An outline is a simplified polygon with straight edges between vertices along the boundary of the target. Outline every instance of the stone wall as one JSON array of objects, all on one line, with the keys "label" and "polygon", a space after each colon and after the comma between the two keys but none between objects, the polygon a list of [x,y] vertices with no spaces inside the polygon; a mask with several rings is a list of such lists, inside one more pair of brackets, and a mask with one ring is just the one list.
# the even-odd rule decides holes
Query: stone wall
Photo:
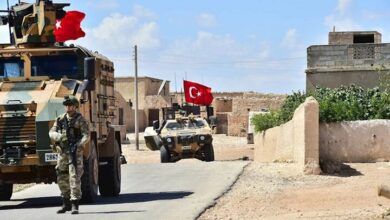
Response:
[{"label": "stone wall", "polygon": [[374,162],[378,160],[390,160],[390,120],[371,120],[367,121],[359,121],[335,123],[328,123],[330,124],[322,123],[320,125],[320,158],[325,161],[344,162]]},{"label": "stone wall", "polygon": [[292,120],[280,126],[269,129],[260,133],[255,134],[254,140],[255,148],[254,160],[260,162],[287,161],[292,161],[298,164],[301,169],[301,171],[307,174],[319,174],[321,171],[319,167],[319,108],[318,103],[314,98],[310,97],[294,111],[294,115]]}]

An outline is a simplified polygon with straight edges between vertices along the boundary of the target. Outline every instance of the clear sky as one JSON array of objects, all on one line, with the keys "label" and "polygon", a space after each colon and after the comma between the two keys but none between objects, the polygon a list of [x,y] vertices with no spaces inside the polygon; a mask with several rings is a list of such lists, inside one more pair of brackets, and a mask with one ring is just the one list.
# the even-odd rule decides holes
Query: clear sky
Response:
[{"label": "clear sky", "polygon": [[[115,62],[117,76],[134,76],[133,46],[138,44],[139,75],[171,80],[171,91],[181,90],[183,78],[210,86],[215,91],[251,91],[271,93],[287,93],[305,89],[306,48],[311,45],[327,44],[327,34],[335,26],[337,31],[366,30],[376,30],[382,33],[383,42],[390,42],[390,0],[246,0],[242,1],[232,0],[195,0],[189,1],[167,0],[162,1],[152,0],[61,0],[55,0],[55,2],[68,2],[72,4],[67,10],[78,10],[87,13],[82,25],[86,33],[86,37],[73,43],[82,45],[107,56]],[[3,28],[0,31],[0,40],[7,41],[7,29]],[[6,9],[5,0],[1,0],[0,8]],[[35,2],[35,0],[24,0],[28,2]],[[11,4],[18,1],[10,0]]]}]

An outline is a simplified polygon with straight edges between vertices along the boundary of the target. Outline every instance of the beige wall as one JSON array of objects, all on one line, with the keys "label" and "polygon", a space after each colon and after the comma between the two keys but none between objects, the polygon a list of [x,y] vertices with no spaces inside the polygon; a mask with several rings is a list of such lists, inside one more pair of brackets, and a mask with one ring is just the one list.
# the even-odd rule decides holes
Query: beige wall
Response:
[{"label": "beige wall", "polygon": [[[157,95],[159,89],[163,81],[164,80],[148,77],[139,77],[138,86],[138,91],[139,109],[148,108],[147,103],[145,101],[145,97],[149,96],[153,96]],[[134,77],[116,77],[115,80],[115,88],[124,98],[128,102],[130,99],[133,103],[133,107],[135,105],[134,86]],[[169,81],[167,81],[160,95],[163,96],[169,96]]]},{"label": "beige wall", "polygon": [[[114,124],[119,125],[121,128],[121,139],[124,140],[126,139],[126,135],[128,128],[129,123],[130,123],[129,119],[130,117],[129,112],[130,114],[130,108],[128,104],[121,94],[116,91],[115,92],[116,102],[116,106],[117,108],[115,113],[117,117],[115,117],[114,122]],[[122,108],[123,110],[123,125],[120,125],[119,122],[119,109]]]},{"label": "beige wall", "polygon": [[[132,108],[129,112],[127,120],[127,131],[130,132],[135,132],[135,110],[133,109]],[[139,132],[143,132],[147,126],[145,111],[143,110],[138,110],[139,124]]]},{"label": "beige wall", "polygon": [[301,170],[307,174],[318,174],[321,172],[319,166],[319,123],[318,116],[319,110],[318,103],[314,98],[310,97],[295,110],[293,119],[290,121],[278,127],[272,128],[260,133],[255,134],[254,140],[255,144],[255,151],[254,160],[260,162],[287,161],[291,160],[300,165]]},{"label": "beige wall", "polygon": [[280,126],[272,128],[260,133],[256,133],[254,139],[255,147],[254,156],[254,160],[259,162],[290,161],[294,161],[294,142],[291,140],[294,140],[294,124],[292,120]]},{"label": "beige wall", "polygon": [[320,160],[340,162],[373,162],[379,159],[385,159],[390,160],[390,120],[371,120],[369,121],[359,121],[335,123],[331,123],[327,124],[323,123],[320,124]]},{"label": "beige wall", "polygon": [[[161,95],[157,95],[159,89],[163,81],[163,80],[150,77],[139,77],[138,88],[138,99],[139,103],[138,107],[139,125],[139,131],[142,133],[148,124],[148,114],[150,108],[157,109],[164,107],[170,106],[169,85],[169,81],[167,81],[160,94]],[[115,80],[115,89],[121,94],[123,98],[122,102],[127,102],[127,104],[121,103],[122,106],[125,106],[126,128],[127,132],[134,132],[135,128],[134,114],[135,110],[134,81],[134,77],[116,77]],[[130,99],[134,105],[130,109],[128,102]]]}]

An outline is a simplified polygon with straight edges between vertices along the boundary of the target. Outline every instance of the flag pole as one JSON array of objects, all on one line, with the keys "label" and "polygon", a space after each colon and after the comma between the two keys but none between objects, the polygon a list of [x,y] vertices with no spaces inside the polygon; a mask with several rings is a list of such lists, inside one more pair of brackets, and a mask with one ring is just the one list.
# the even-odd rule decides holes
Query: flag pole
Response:
[{"label": "flag pole", "polygon": [[[181,87],[181,105],[183,106],[184,105],[183,94],[183,87]],[[183,78],[183,82],[184,84],[184,80]]]},{"label": "flag pole", "polygon": [[138,109],[138,77],[137,54],[137,45],[135,45],[134,48],[134,53],[135,71],[134,86],[135,92],[134,90],[135,100],[135,127],[136,149],[138,152],[139,148],[139,128]]}]

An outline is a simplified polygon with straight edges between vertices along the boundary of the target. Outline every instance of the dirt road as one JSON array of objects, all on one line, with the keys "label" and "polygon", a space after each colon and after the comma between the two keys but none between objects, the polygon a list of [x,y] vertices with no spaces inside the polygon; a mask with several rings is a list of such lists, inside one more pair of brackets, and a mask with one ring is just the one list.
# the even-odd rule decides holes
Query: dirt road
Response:
[{"label": "dirt road", "polygon": [[[213,143],[215,155],[215,160],[219,161],[236,160],[253,160],[253,145],[248,145],[246,138],[242,137],[237,137],[227,136],[223,134],[213,135]],[[123,152],[127,159],[128,163],[138,164],[139,163],[160,163],[160,155],[159,151],[150,151],[146,146],[143,139],[143,135],[144,134],[140,133],[140,150],[138,151],[135,150],[135,139],[134,134],[128,134],[128,138],[130,139],[130,144],[123,145]]]},{"label": "dirt road", "polygon": [[[377,186],[383,183],[390,184],[390,162],[358,164],[345,164],[339,174],[331,175],[307,176],[297,173],[296,165],[287,163],[261,163],[251,162],[245,169],[235,184],[220,198],[210,207],[202,213],[198,219],[205,220],[211,219],[215,220],[222,219],[375,219],[390,218],[382,215],[390,210],[390,200],[382,197],[377,197]],[[224,135],[214,135],[214,144],[216,160],[253,160],[253,145],[247,145],[245,137],[231,137]],[[149,151],[145,146],[141,137],[140,151],[136,151],[134,144],[124,145],[123,150],[129,164],[154,163],[159,163],[159,151]]]}]

